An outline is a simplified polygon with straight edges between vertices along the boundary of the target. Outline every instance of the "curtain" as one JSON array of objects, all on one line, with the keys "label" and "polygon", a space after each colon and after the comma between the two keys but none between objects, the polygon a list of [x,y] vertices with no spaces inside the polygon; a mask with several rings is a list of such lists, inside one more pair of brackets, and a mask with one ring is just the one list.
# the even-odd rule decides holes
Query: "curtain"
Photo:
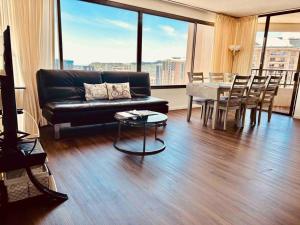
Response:
[{"label": "curtain", "polygon": [[219,14],[216,17],[215,26],[214,43],[212,61],[212,72],[222,72],[224,73],[231,72],[232,66],[232,55],[228,48],[228,47],[234,43],[236,31],[237,19],[232,17]]},{"label": "curtain", "polygon": [[45,120],[42,116],[38,103],[38,97],[36,79],[36,72],[41,68],[47,69],[49,68],[53,68],[54,60],[54,0],[23,0],[21,5],[19,0],[1,0],[1,8],[0,6],[1,14],[5,11],[8,15],[6,23],[10,25],[12,34],[15,58],[14,62],[20,72],[20,74],[25,86],[23,106],[26,111],[29,112],[40,125],[45,125]]},{"label": "curtain", "polygon": [[200,24],[198,24],[197,27],[196,43],[195,50],[194,72],[203,72],[205,78],[208,79],[209,77],[209,72],[211,71],[212,57],[213,46],[214,32],[214,27]]},{"label": "curtain", "polygon": [[251,73],[251,69],[253,56],[253,52],[255,43],[256,32],[257,28],[257,16],[249,16],[251,17],[246,17],[238,19],[237,27],[236,44],[241,45],[241,49],[240,52],[238,52],[234,58],[233,67],[232,71],[239,74],[243,75],[247,75]]},{"label": "curtain", "polygon": [[[219,14],[216,17],[215,28],[215,32],[213,53],[212,72],[221,72],[225,73],[229,72],[238,73],[242,75],[246,75],[250,73],[251,66],[254,47],[255,38],[257,26],[257,16],[253,16],[240,18],[235,18]],[[234,44],[242,46],[240,50],[234,57],[230,49],[229,51],[229,46]]]},{"label": "curtain", "polygon": [[185,70],[185,74],[186,82],[188,82],[188,72],[191,72],[192,58],[193,39],[194,29],[194,24],[192,23],[190,23],[188,29],[188,33],[187,46],[186,55]]}]

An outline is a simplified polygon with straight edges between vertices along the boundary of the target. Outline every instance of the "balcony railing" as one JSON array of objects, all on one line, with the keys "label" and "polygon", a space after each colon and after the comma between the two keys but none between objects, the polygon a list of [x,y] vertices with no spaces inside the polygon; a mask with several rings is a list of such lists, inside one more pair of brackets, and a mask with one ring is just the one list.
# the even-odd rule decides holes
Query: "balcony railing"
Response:
[{"label": "balcony railing", "polygon": [[[263,69],[262,74],[262,76],[266,76],[270,75],[274,76],[278,75],[277,76],[281,75],[282,77],[282,81],[281,79],[280,85],[285,88],[288,87],[292,87],[294,84],[294,75],[295,77],[296,70],[289,70],[271,69]],[[252,75],[259,75],[259,69],[252,69],[251,72]]]}]

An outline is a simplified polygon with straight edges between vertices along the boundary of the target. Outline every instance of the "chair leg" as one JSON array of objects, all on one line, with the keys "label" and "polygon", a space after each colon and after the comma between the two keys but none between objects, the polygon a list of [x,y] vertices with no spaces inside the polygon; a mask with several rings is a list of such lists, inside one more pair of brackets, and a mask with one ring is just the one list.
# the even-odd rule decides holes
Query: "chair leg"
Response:
[{"label": "chair leg", "polygon": [[202,120],[204,112],[204,107],[205,106],[201,105],[201,115],[200,117]]},{"label": "chair leg", "polygon": [[227,121],[228,113],[227,109],[224,113],[224,124],[223,129],[226,130],[227,128]]},{"label": "chair leg", "polygon": [[273,100],[269,106],[268,111],[268,122],[272,121],[271,120],[272,114],[273,104]]},{"label": "chair leg", "polygon": [[188,108],[187,117],[187,122],[189,122],[191,117],[192,110],[193,96],[189,96]]},{"label": "chair leg", "polygon": [[207,126],[208,120],[210,116],[211,107],[207,106],[206,112],[207,110],[206,114],[205,121],[205,126]]},{"label": "chair leg", "polygon": [[243,127],[243,125],[241,125],[242,119],[242,112],[243,114],[242,110],[243,111],[241,107],[240,109],[236,110],[236,118],[235,119],[237,120],[235,120],[237,127]]},{"label": "chair leg", "polygon": [[256,124],[257,112],[257,108],[254,108],[253,111],[253,120],[252,123],[254,127]]},{"label": "chair leg", "polygon": [[[246,112],[246,108],[244,107],[243,106],[242,115],[242,129],[244,127],[245,123]],[[252,112],[252,110],[250,111]],[[252,113],[250,114],[252,115]]]},{"label": "chair leg", "polygon": [[204,112],[203,119],[201,115],[201,117],[203,121],[203,125],[206,126],[206,122],[207,112],[207,103],[205,103],[203,107],[202,105],[203,109],[203,114]]},{"label": "chair leg", "polygon": [[261,119],[262,108],[262,104],[260,105],[259,106],[259,110],[258,121],[258,125],[260,125]]}]

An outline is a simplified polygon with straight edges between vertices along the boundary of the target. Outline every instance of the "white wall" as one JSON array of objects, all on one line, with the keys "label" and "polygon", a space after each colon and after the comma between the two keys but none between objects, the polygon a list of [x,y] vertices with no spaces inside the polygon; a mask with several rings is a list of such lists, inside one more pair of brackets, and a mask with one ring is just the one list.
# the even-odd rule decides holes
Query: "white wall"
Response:
[{"label": "white wall", "polygon": [[193,18],[206,21],[213,22],[215,21],[215,18],[216,14],[208,11],[202,10],[198,10],[191,8],[159,0],[113,0],[116,2],[148,9],[164,12],[186,17]]},{"label": "white wall", "polygon": [[188,97],[186,94],[186,88],[177,88],[175,89],[153,89],[151,90],[151,94],[152,96],[167,100],[169,103],[169,110],[186,109],[188,105]]}]

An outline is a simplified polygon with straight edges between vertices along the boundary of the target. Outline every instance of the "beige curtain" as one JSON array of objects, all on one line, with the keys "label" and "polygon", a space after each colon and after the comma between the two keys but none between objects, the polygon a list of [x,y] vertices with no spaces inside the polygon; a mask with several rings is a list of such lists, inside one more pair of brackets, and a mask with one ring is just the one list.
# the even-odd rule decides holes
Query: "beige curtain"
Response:
[{"label": "beige curtain", "polygon": [[232,64],[232,55],[228,48],[228,47],[234,43],[236,31],[237,19],[227,16],[218,14],[216,17],[215,25],[214,44],[212,62],[212,72],[221,72],[225,73],[227,72],[231,72]]},{"label": "beige curtain", "polygon": [[[194,72],[202,72],[204,73],[204,77],[208,78],[208,75],[211,70],[212,55],[213,43],[214,31],[214,27],[200,24],[197,24],[196,43],[195,49],[194,64]],[[192,58],[193,38],[195,25],[191,23],[189,24],[188,35],[187,45],[186,60],[185,70],[186,72],[186,78],[187,76],[188,78],[187,73],[191,71]]]},{"label": "beige curtain", "polygon": [[38,98],[36,80],[36,72],[41,68],[53,68],[54,60],[54,0],[22,0],[21,4],[19,0],[1,0],[1,8],[0,6],[1,13],[5,12],[8,13],[7,22],[11,27],[13,40],[15,58],[14,62],[18,67],[26,89],[24,92],[24,100],[23,105],[25,110],[29,112],[40,125],[44,125],[45,121],[42,116],[38,103]]},{"label": "beige curtain", "polygon": [[236,44],[241,45],[241,49],[238,53],[234,58],[233,68],[232,71],[239,74],[243,75],[247,75],[251,73],[251,68],[253,56],[253,52],[255,43],[256,32],[257,28],[257,16],[249,16],[251,17],[246,17],[238,19],[237,27]]},{"label": "beige curtain", "polygon": [[214,27],[200,24],[198,24],[197,27],[196,45],[195,50],[195,54],[194,71],[197,72],[203,72],[205,78],[208,79],[209,75],[210,70],[211,72],[212,57],[213,47],[214,31]]},{"label": "beige curtain", "polygon": [[[235,72],[241,74],[241,75],[250,73],[255,38],[257,25],[257,17],[255,16],[240,18],[234,18],[229,16],[221,15],[216,15],[214,43],[213,53],[212,72],[221,72],[225,73],[230,72]],[[233,53],[229,50],[229,46],[234,44],[241,45],[241,50],[233,57]]]},{"label": "beige curtain", "polygon": [[188,72],[191,72],[192,54],[193,43],[194,25],[193,23],[190,23],[188,29],[188,34],[187,45],[186,56],[185,69],[185,73],[186,83],[188,83]]}]

